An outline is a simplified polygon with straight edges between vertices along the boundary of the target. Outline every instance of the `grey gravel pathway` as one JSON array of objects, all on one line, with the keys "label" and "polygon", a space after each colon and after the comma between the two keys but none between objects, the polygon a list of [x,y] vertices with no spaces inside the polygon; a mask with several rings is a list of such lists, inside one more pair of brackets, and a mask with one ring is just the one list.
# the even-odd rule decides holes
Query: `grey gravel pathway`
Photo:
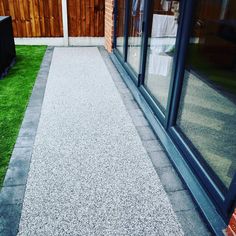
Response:
[{"label": "grey gravel pathway", "polygon": [[91,48],[55,48],[47,84],[41,115],[34,146],[18,235],[162,235],[183,235],[183,232],[166,194],[137,132],[117,90],[98,49],[90,47]]}]

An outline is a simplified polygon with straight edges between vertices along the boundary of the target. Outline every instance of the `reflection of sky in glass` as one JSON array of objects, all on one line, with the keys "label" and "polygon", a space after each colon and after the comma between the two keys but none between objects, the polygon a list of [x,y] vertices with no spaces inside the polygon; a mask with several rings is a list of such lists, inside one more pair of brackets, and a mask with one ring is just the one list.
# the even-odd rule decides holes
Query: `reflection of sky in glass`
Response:
[{"label": "reflection of sky in glass", "polygon": [[139,74],[139,68],[141,52],[141,48],[142,28],[143,17],[144,1],[142,0],[133,0],[132,3],[131,15],[129,21],[129,29],[128,48],[127,61],[137,74],[138,72]]}]

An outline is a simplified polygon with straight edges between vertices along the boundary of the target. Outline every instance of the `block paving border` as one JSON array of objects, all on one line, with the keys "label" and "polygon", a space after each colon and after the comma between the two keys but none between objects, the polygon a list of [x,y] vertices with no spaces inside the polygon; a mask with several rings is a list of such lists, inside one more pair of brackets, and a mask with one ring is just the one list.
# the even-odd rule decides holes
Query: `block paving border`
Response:
[{"label": "block paving border", "polygon": [[0,235],[7,236],[17,236],[21,213],[27,181],[28,173],[30,165],[32,152],[41,112],[41,109],[49,71],[51,63],[53,51],[53,47],[48,47],[44,56],[40,69],[38,73],[32,93],[25,114],[11,158],[9,164],[8,168],[0,194]]},{"label": "block paving border", "polygon": [[128,111],[139,134],[145,148],[162,183],[180,223],[184,231],[185,235],[200,236],[211,235],[203,219],[199,213],[197,207],[192,198],[189,191],[178,175],[168,157],[168,156],[158,138],[154,133],[152,129],[129,89],[123,80],[123,76],[128,76],[120,73],[119,66],[121,65],[115,64],[111,59],[110,54],[103,47],[99,47],[100,52],[104,60],[116,86]]}]

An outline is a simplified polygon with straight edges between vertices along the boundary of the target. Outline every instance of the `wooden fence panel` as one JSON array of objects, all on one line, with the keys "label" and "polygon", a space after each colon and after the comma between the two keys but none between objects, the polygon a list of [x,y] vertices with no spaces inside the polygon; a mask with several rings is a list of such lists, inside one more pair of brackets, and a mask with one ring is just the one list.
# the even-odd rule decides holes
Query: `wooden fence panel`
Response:
[{"label": "wooden fence panel", "polygon": [[121,37],[124,36],[125,19],[125,0],[119,0],[118,3],[118,14],[116,19],[117,23],[116,34],[117,37]]},{"label": "wooden fence panel", "polygon": [[62,0],[0,0],[0,15],[8,15],[12,16],[14,36],[17,37],[58,37],[63,36],[62,17],[62,8],[61,10],[62,4]]},{"label": "wooden fence panel", "polygon": [[[12,15],[14,35],[16,37],[59,37],[63,36],[62,13],[62,0],[0,0],[0,15]],[[104,35],[105,0],[68,0],[68,20],[69,36],[76,37],[86,36],[91,37],[103,37]]]},{"label": "wooden fence panel", "polygon": [[104,35],[104,28],[105,6],[105,0],[68,0],[68,20],[69,36],[74,37],[84,36],[97,37],[103,37]]}]

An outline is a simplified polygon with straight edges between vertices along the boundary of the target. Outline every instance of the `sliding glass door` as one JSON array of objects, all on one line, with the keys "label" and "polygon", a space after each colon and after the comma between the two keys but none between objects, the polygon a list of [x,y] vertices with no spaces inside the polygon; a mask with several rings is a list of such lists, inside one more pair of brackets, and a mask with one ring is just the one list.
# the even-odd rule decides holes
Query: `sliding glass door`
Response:
[{"label": "sliding glass door", "polygon": [[174,3],[170,1],[152,1],[150,8],[147,21],[149,22],[148,43],[146,65],[145,77],[144,82],[145,89],[147,89],[163,113],[165,113],[167,106],[168,97],[169,93],[170,83],[172,76],[174,64],[173,63],[176,50],[176,39],[178,27],[179,6],[179,2]]},{"label": "sliding glass door", "polygon": [[114,51],[123,65],[130,73],[132,77],[136,84],[138,84],[138,80],[140,73],[140,68],[142,57],[141,55],[143,46],[142,42],[143,38],[143,27],[144,13],[146,1],[144,0],[115,0],[115,18],[114,47],[115,45]]},{"label": "sliding glass door", "polygon": [[149,104],[167,134],[182,154],[186,161],[196,174],[209,195],[225,219],[230,215],[236,196],[236,4],[235,0],[185,0],[181,1],[161,0],[127,0],[122,1],[116,0],[116,9],[117,15],[114,53],[120,58],[124,67],[136,83],[138,89]]},{"label": "sliding glass door", "polygon": [[125,40],[124,34],[125,30],[125,11],[126,7],[125,4],[125,0],[120,0],[118,1],[117,2],[117,9],[116,26],[116,48],[122,56],[124,56],[124,52],[125,46],[124,48]]},{"label": "sliding glass door", "polygon": [[127,61],[130,66],[136,74],[138,74],[140,70],[141,49],[141,45],[143,32],[143,25],[144,7],[145,1],[143,0],[130,0],[129,3],[129,26],[128,35],[127,56]]},{"label": "sliding glass door", "polygon": [[205,0],[203,1],[195,1],[194,6],[194,12],[191,29],[191,35],[188,43],[184,69],[182,89],[178,113],[177,114],[176,127],[181,135],[192,149],[197,159],[196,161],[207,170],[207,174],[206,183],[213,180],[218,189],[224,194],[223,209],[230,195],[236,187],[234,181],[236,170],[236,4],[234,0],[224,1],[215,1]]}]

